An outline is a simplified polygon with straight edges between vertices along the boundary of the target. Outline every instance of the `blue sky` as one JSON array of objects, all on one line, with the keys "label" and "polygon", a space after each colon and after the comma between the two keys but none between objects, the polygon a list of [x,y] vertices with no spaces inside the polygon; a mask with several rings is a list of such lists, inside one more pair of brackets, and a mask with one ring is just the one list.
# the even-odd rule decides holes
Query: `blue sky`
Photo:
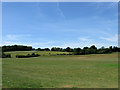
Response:
[{"label": "blue sky", "polygon": [[34,2],[36,3],[30,2],[20,2],[16,3],[10,2],[8,3],[2,3],[2,44],[5,45],[15,45],[13,44],[31,45],[36,48],[40,47],[41,48],[50,47],[48,48],[55,47],[60,47],[64,48],[68,47],[68,46],[73,48],[76,47],[81,47],[87,46],[96,45],[98,48],[103,46],[107,47],[112,45],[113,46],[117,46],[118,44],[118,4],[115,2],[63,2]]}]

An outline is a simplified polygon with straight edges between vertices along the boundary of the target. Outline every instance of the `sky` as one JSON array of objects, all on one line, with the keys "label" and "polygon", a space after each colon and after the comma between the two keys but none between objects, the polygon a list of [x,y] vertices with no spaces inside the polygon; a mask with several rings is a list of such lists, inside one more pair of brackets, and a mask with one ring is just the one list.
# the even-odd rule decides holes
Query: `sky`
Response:
[{"label": "sky", "polygon": [[116,2],[15,2],[5,2],[3,3],[2,4],[2,45],[12,45],[16,44],[21,45],[29,45],[34,47],[35,48],[44,48],[49,47],[47,48],[55,47],[59,47],[64,48],[69,47],[73,48],[78,47],[82,48],[86,46],[91,47],[89,46],[94,45],[99,48],[103,46],[105,47],[114,46],[118,46],[118,3]]}]

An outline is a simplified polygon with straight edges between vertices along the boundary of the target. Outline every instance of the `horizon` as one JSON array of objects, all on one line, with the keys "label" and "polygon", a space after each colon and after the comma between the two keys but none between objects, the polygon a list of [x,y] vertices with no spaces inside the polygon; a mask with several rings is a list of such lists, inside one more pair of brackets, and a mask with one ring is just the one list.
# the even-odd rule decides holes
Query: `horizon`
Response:
[{"label": "horizon", "polygon": [[117,2],[58,2],[21,2],[17,3],[9,2],[3,2],[2,7],[2,27],[3,25],[2,34],[2,46],[5,45],[12,45],[16,44],[23,45],[31,46],[35,48],[46,48],[59,47],[64,48],[69,47],[74,48],[81,47],[79,48],[87,47],[91,47],[89,46],[94,45],[98,48],[102,47],[102,46],[106,47],[113,46],[118,46],[118,6]]},{"label": "horizon", "polygon": [[[6,46],[13,46],[17,45],[18,46],[24,46],[31,47],[37,49],[39,48],[44,49],[49,47],[43,47],[45,48],[38,47],[36,48],[32,46],[28,45],[19,45],[15,44],[15,45],[2,45],[1,47]],[[99,47],[99,48],[94,45],[90,45],[92,46],[87,47],[89,46],[77,47],[72,47],[74,48],[69,47],[72,49],[76,48],[80,48],[83,49],[85,47],[91,48],[89,47],[94,46],[98,49],[103,48],[101,47],[107,48],[111,47],[111,46],[105,47],[103,46]],[[56,47],[55,48],[61,48],[64,49],[68,47],[70,46],[68,46],[63,48],[61,47]],[[112,48],[116,47],[120,48],[117,46],[112,46],[113,47]],[[49,49],[53,49],[54,47],[50,47]]]}]

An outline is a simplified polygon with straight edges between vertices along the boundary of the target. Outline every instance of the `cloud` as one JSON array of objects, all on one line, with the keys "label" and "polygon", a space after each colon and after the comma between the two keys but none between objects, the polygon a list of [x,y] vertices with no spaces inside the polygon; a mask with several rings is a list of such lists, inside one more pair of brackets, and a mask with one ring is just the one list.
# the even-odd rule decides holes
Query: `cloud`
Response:
[{"label": "cloud", "polygon": [[90,41],[92,40],[86,37],[79,37],[78,40],[83,41]]},{"label": "cloud", "polygon": [[23,42],[24,40],[24,42],[30,38],[32,36],[29,34],[20,34],[22,35],[14,34],[9,34],[7,35],[2,37],[2,45],[10,45],[17,44],[21,44],[21,42]]},{"label": "cloud", "polygon": [[61,9],[60,8],[59,2],[57,2],[57,6],[58,14],[63,18],[65,18],[65,16]]},{"label": "cloud", "polygon": [[19,36],[15,35],[6,35],[5,39],[8,40],[18,40]]},{"label": "cloud", "polygon": [[106,33],[106,36],[108,35],[109,37],[107,37],[101,37],[99,38],[103,40],[97,40],[97,42],[95,38],[85,37],[80,37],[75,41],[68,42],[64,42],[59,46],[63,48],[69,47],[74,48],[78,47],[82,48],[86,46],[89,47],[93,45],[94,45],[98,48],[102,47],[102,46],[106,47],[113,46],[117,46],[118,36],[117,34],[113,35],[110,37],[110,36],[110,34],[104,32],[105,35]]},{"label": "cloud", "polygon": [[106,37],[101,37],[99,38],[110,42],[118,42],[118,35],[116,34],[114,35],[113,35]]},{"label": "cloud", "polygon": [[82,48],[86,46],[89,47],[93,45],[94,45],[99,48],[103,46],[107,47],[108,46],[104,44],[99,42],[100,43],[96,42],[92,41],[94,42],[79,42],[67,43],[63,43],[65,44],[58,46],[64,48],[68,47],[75,48],[79,47]]},{"label": "cloud", "polygon": [[23,42],[17,41],[19,42],[15,41],[5,41],[3,45],[22,45],[31,46],[35,48],[39,48],[37,47],[43,48],[48,47],[48,48],[52,47],[52,46],[54,42],[53,41],[41,42],[31,42],[33,43],[29,42]]},{"label": "cloud", "polygon": [[118,2],[114,2],[104,3],[96,3],[98,2],[94,3],[94,4],[98,4],[97,5],[96,9],[99,9],[103,7],[104,6],[106,6],[106,9],[105,10],[117,7]]},{"label": "cloud", "polygon": [[39,42],[29,43],[34,46],[38,46],[42,47],[49,46],[49,45],[55,43],[52,41],[48,41],[44,42]]},{"label": "cloud", "polygon": [[4,37],[2,38],[8,41],[11,40],[18,40],[28,37],[32,36],[29,34],[21,35],[9,34]]},{"label": "cloud", "polygon": [[38,17],[38,19],[41,18],[45,18],[46,16],[43,11],[41,5],[43,3],[36,3],[36,9],[35,7],[36,11],[35,9],[36,12],[35,17]]},{"label": "cloud", "polygon": [[24,34],[20,35],[16,34],[18,35],[11,34],[9,34],[5,36],[2,41],[2,45],[23,45],[32,46],[36,48],[38,47],[45,48],[43,47],[48,47],[53,46],[51,45],[55,42],[48,40],[47,40],[44,38],[38,38],[34,39],[32,38],[33,36],[29,34]]},{"label": "cloud", "polygon": [[111,2],[108,7],[109,8],[113,8],[117,7],[118,3],[119,2]]},{"label": "cloud", "polygon": [[[94,2],[96,3],[92,3],[96,5],[96,9],[95,7],[97,15],[101,14],[105,14],[103,13],[108,12],[108,10],[116,9],[117,11],[118,3],[119,2],[115,2],[103,3],[99,2],[101,3]],[[106,8],[103,8],[104,7]],[[114,13],[113,12],[113,14],[114,14]]]},{"label": "cloud", "polygon": [[10,41],[4,41],[2,45],[22,45],[22,42]]}]

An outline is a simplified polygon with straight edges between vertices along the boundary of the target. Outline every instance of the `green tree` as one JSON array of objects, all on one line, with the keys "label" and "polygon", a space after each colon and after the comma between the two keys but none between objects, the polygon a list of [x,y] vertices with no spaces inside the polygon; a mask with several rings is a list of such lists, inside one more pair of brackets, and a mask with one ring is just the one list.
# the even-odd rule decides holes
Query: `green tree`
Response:
[{"label": "green tree", "polygon": [[73,50],[73,54],[76,55],[80,55],[81,48],[74,48]]}]

